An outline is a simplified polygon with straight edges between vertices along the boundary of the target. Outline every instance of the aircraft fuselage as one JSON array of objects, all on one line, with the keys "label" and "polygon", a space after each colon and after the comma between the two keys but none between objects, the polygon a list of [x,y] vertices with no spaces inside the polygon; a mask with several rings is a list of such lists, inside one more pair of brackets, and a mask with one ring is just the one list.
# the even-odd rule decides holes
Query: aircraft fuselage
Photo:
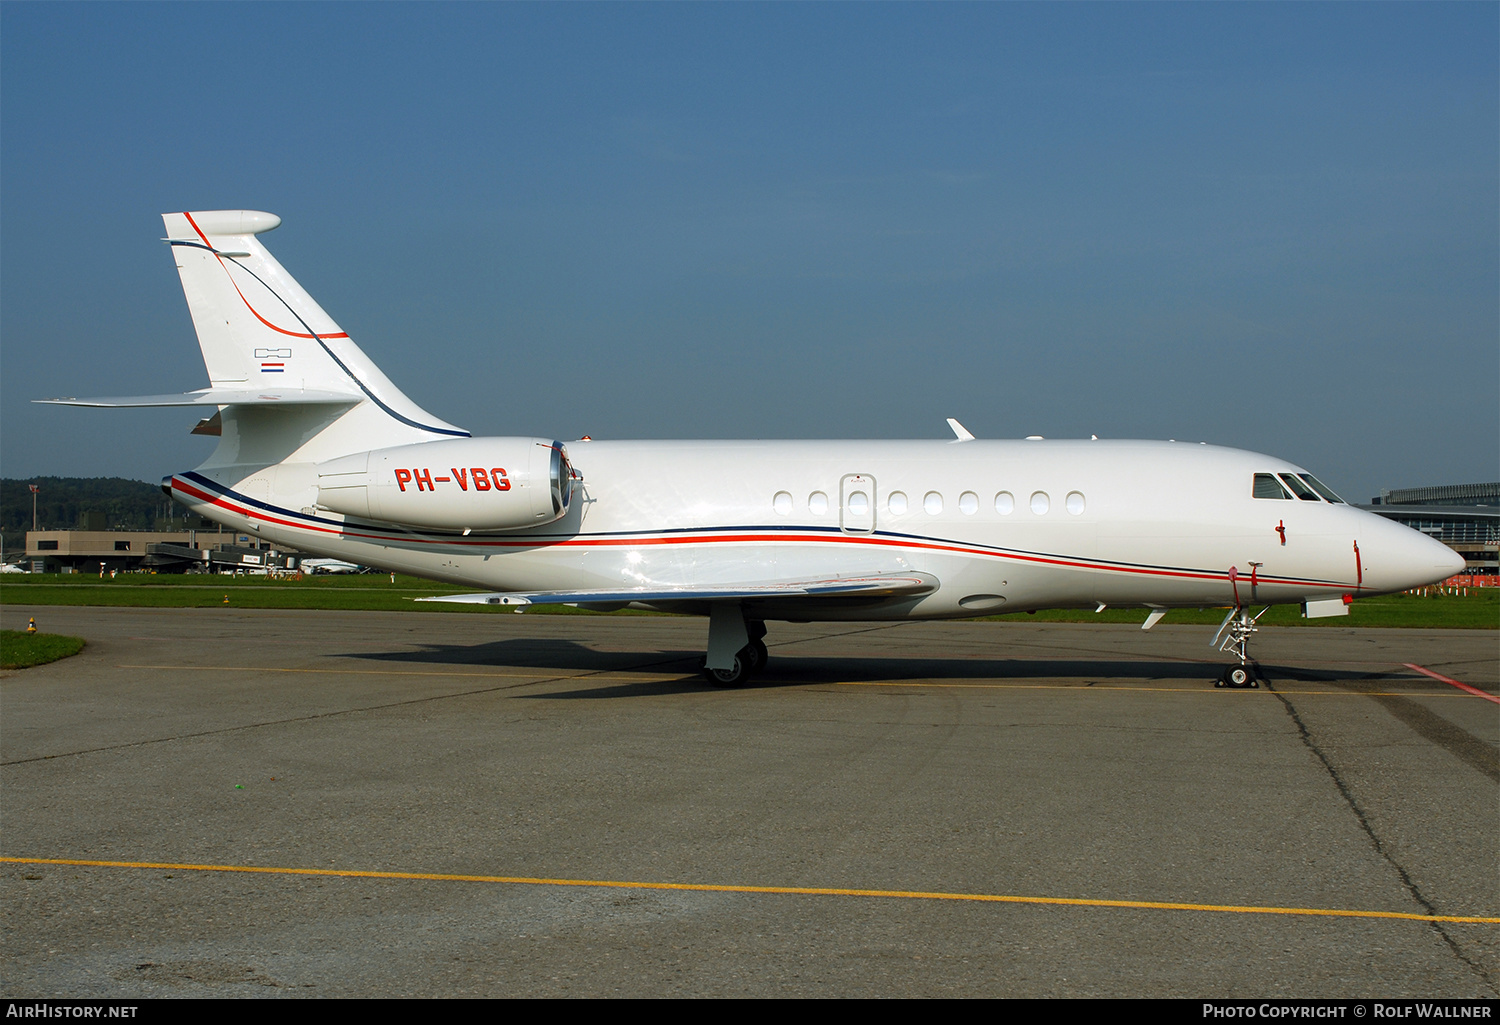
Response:
[{"label": "aircraft fuselage", "polygon": [[[1416,532],[1342,503],[1252,497],[1254,474],[1300,472],[1284,460],[1239,450],[1182,442],[1034,440],[1030,441],[597,441],[572,443],[568,452],[581,479],[566,516],[545,526],[512,531],[422,531],[359,521],[315,508],[317,473],[311,464],[284,463],[243,483],[234,467],[178,476],[177,497],[207,516],[303,551],[498,591],[668,586],[707,579],[728,584],[916,570],[942,581],[935,593],[874,603],[782,605],[769,618],[823,619],[948,618],[1027,609],[1094,605],[1211,606],[1297,602],[1396,591],[1432,580],[1455,560],[1450,550]],[[443,481],[423,488],[418,499],[436,504],[455,499],[459,467],[416,467]]]}]

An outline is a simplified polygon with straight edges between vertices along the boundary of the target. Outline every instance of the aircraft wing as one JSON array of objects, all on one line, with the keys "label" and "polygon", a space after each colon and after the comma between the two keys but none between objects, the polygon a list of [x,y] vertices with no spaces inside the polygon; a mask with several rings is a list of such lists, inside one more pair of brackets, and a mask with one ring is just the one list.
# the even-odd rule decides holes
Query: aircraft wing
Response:
[{"label": "aircraft wing", "polygon": [[207,405],[261,404],[354,404],[362,400],[361,395],[329,391],[271,388],[263,389],[216,388],[212,387],[185,393],[139,396],[76,398],[72,397],[32,400],[36,403],[108,408],[200,406]]},{"label": "aircraft wing", "polygon": [[918,596],[936,591],[939,585],[937,578],[925,573],[904,573],[739,585],[715,586],[676,585],[593,590],[475,593],[417,598],[422,601],[520,606],[535,604],[600,604],[743,600],[831,598],[873,598]]}]

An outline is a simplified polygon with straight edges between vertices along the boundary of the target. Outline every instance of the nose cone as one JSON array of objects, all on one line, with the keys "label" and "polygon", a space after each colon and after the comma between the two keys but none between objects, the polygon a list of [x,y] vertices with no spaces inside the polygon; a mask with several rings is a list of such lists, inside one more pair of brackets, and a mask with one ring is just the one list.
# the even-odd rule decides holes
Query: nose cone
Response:
[{"label": "nose cone", "polygon": [[1440,564],[1443,574],[1442,580],[1460,573],[1466,568],[1466,561],[1462,555],[1444,545],[1445,555]]},{"label": "nose cone", "polygon": [[1374,517],[1380,521],[1359,542],[1364,570],[1364,591],[1394,592],[1436,583],[1461,572],[1465,565],[1463,557],[1445,545],[1420,532],[1390,520]]}]

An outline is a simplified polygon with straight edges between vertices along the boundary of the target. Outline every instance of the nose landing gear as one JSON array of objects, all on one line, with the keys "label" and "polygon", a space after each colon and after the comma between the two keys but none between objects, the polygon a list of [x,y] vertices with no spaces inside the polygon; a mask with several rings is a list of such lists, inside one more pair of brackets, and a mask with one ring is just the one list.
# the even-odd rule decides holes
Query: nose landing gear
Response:
[{"label": "nose landing gear", "polygon": [[1245,607],[1237,605],[1229,611],[1210,644],[1221,651],[1230,652],[1238,658],[1238,664],[1226,667],[1216,682],[1215,687],[1239,689],[1258,688],[1261,675],[1258,664],[1247,657],[1248,636],[1258,631],[1257,621],[1271,606],[1264,608],[1252,617]]}]

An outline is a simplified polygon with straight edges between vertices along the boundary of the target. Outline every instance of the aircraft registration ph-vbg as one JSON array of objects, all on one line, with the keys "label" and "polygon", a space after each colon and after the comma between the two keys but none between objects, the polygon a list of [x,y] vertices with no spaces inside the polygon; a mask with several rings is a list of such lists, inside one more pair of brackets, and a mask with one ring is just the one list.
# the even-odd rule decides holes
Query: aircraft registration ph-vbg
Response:
[{"label": "aircraft registration ph-vbg", "polygon": [[391,382],[266,250],[257,236],[280,225],[280,217],[255,210],[164,214],[166,229],[208,371],[210,387],[181,395],[45,400],[83,406],[218,406],[194,431],[220,438],[206,463],[163,480],[164,491],[196,513],[276,543],[338,560],[489,590],[424,600],[510,605],[562,603],[600,609],[634,606],[704,615],[710,620],[704,672],[712,683],[734,686],[764,667],[766,621],[947,619],[1021,610],[1134,606],[1147,610],[1147,630],[1173,607],[1228,607],[1214,643],[1236,655],[1219,684],[1252,687],[1257,677],[1245,649],[1262,606],[1297,602],[1308,616],[1344,615],[1352,599],[1437,582],[1463,569],[1462,558],[1421,533],[1348,505],[1303,468],[1271,456],[1193,443],[1095,440],[978,441],[953,420],[954,441],[562,441],[536,437],[477,437],[420,409]]}]

